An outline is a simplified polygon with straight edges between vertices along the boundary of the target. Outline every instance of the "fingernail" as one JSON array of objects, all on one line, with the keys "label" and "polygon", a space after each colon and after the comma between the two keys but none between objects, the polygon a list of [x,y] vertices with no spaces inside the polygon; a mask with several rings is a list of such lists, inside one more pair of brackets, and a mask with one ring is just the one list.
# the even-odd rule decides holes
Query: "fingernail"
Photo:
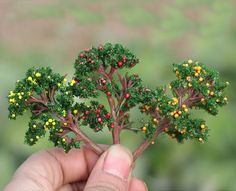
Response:
[{"label": "fingernail", "polygon": [[105,158],[103,170],[107,173],[111,174],[125,180],[128,179],[129,176],[131,172],[132,166],[132,155],[128,149],[120,145],[114,145],[109,148],[106,158],[105,156]]}]

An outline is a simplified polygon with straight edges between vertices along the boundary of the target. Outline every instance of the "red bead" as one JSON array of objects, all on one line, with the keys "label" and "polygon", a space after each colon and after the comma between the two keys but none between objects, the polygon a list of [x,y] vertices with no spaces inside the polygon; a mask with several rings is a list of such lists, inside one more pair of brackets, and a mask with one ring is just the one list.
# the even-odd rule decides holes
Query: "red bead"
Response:
[{"label": "red bead", "polygon": [[89,111],[86,111],[85,114],[88,115],[89,113]]},{"label": "red bead", "polygon": [[88,49],[83,49],[85,50],[83,51],[87,53],[88,51]]},{"label": "red bead", "polygon": [[114,128],[114,123],[111,123],[110,127],[113,128]]},{"label": "red bead", "polygon": [[82,58],[84,56],[81,52],[80,57]]},{"label": "red bead", "polygon": [[98,122],[102,122],[102,119],[100,118],[98,118]]},{"label": "red bead", "polygon": [[91,64],[94,64],[95,63],[93,59],[91,62]]},{"label": "red bead", "polygon": [[106,84],[106,80],[102,80],[102,83],[105,84]]},{"label": "red bead", "polygon": [[110,113],[107,113],[106,116],[107,119],[111,118],[110,117]]},{"label": "red bead", "polygon": [[126,57],[123,57],[123,62],[126,63]]},{"label": "red bead", "polygon": [[111,96],[111,92],[107,92],[107,96]]},{"label": "red bead", "polygon": [[99,109],[98,108],[96,112],[99,113],[102,111]]},{"label": "red bead", "polygon": [[130,94],[128,93],[126,93],[125,96],[126,99],[130,98]]},{"label": "red bead", "polygon": [[120,67],[124,64],[122,62],[118,62],[118,66]]},{"label": "red bead", "polygon": [[82,116],[82,119],[85,120],[87,118],[84,116]]}]

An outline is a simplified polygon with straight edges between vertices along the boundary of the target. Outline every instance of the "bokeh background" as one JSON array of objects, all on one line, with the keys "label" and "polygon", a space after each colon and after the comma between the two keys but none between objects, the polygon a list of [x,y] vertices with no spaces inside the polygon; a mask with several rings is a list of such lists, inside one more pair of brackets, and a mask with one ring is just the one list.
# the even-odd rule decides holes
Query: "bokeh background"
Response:
[{"label": "bokeh background", "polygon": [[[23,0],[19,1],[9,0],[0,0],[0,105],[1,109],[0,118],[1,125],[0,130],[0,191],[5,186],[18,166],[32,153],[52,145],[44,140],[34,147],[30,147],[24,144],[24,133],[27,127],[28,116],[22,117],[15,121],[9,121],[7,117],[7,101],[6,96],[9,90],[13,89],[15,81],[23,77],[26,69],[32,66],[51,66],[54,70],[63,74],[73,75],[73,63],[79,51],[87,47],[96,46],[105,42],[116,42],[124,44],[137,54],[141,62],[134,70],[141,75],[145,83],[151,86],[166,84],[174,78],[171,66],[172,62],[179,62],[191,58],[202,62],[220,71],[223,80],[231,82],[228,92],[230,104],[221,110],[217,117],[212,117],[201,113],[197,114],[206,119],[211,130],[208,144],[200,144],[190,140],[184,144],[178,144],[166,136],[161,136],[155,145],[145,152],[136,164],[135,175],[146,181],[150,191],[172,191],[177,190],[198,191],[236,190],[236,117],[236,100],[235,95],[236,83],[236,1],[226,0],[136,0],[132,1],[124,0],[115,1],[105,0],[72,0],[68,1],[58,0]],[[123,134],[122,138],[125,143],[133,148],[142,139],[131,134]],[[109,137],[93,137],[99,142],[109,143]]]}]

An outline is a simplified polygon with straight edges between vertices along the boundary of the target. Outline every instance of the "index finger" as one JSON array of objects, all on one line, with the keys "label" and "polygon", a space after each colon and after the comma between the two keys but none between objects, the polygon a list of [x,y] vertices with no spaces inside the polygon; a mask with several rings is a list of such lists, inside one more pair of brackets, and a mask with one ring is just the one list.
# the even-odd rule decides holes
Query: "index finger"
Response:
[{"label": "index finger", "polygon": [[85,148],[79,149],[72,149],[69,153],[65,153],[62,149],[52,148],[53,149],[44,150],[34,154],[30,157],[19,167],[14,176],[12,182],[8,185],[6,189],[13,190],[12,188],[16,187],[20,190],[33,190],[45,188],[45,190],[56,190],[62,186],[62,185],[77,181],[82,181],[86,180],[91,170],[99,157],[97,154],[90,150]]}]

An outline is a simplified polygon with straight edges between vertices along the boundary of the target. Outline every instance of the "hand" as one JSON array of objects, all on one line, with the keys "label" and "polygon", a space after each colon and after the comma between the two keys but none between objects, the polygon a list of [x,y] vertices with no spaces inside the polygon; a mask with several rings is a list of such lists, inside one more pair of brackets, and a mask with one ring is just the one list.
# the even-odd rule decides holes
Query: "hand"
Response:
[{"label": "hand", "polygon": [[147,189],[144,182],[136,178],[132,177],[132,155],[128,149],[120,145],[115,145],[110,147],[107,151],[103,153],[100,157],[92,151],[86,148],[78,149],[73,149],[67,154],[60,149],[55,148],[39,152],[28,158],[18,169],[15,173],[11,182],[6,186],[5,191],[75,191],[120,191],[147,191]]}]

